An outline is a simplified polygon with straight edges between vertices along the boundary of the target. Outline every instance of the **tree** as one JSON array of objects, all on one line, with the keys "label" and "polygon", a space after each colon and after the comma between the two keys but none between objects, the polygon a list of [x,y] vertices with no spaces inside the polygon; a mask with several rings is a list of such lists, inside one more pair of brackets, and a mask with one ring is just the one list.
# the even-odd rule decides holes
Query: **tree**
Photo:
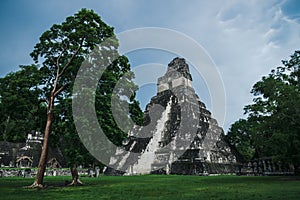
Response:
[{"label": "tree", "polygon": [[254,155],[255,149],[253,145],[254,143],[253,139],[253,135],[251,131],[251,126],[250,128],[249,123],[250,122],[245,119],[241,119],[239,120],[233,124],[231,126],[226,136],[225,137],[226,141],[232,146],[236,148],[237,152],[241,155],[241,159],[238,159],[242,162],[248,161],[252,159]]},{"label": "tree", "polygon": [[30,54],[36,63],[38,63],[40,59],[42,62],[41,71],[48,75],[45,78],[45,88],[48,92],[46,93],[47,111],[47,120],[44,133],[43,149],[41,155],[39,163],[37,175],[32,187],[42,187],[47,158],[50,134],[53,121],[55,103],[57,99],[62,98],[69,95],[72,88],[72,84],[75,78],[77,72],[86,54],[90,53],[96,45],[100,43],[106,38],[113,36],[113,28],[105,24],[97,14],[93,10],[82,9],[73,16],[66,18],[66,21],[59,25],[55,24],[47,31],[43,33],[38,44],[36,44],[32,53]]},{"label": "tree", "polygon": [[33,65],[29,66],[20,66],[20,70],[9,74],[4,77],[0,79],[0,128],[1,140],[13,142],[25,142],[26,134],[32,131],[40,131],[39,127],[43,127],[45,122],[42,114],[45,110],[45,105],[39,101],[42,94],[42,89],[38,87],[43,77],[39,70],[37,66]]},{"label": "tree", "polygon": [[[102,57],[97,59],[109,60],[109,66],[105,71],[98,84],[96,99],[96,106],[100,124],[102,126],[107,127],[106,132],[114,143],[119,143],[124,137],[124,132],[120,131],[115,123],[109,123],[114,121],[111,113],[110,104],[112,95],[123,96],[123,89],[114,93],[114,87],[120,78],[124,75],[128,75],[125,82],[129,89],[132,90],[132,95],[127,102],[131,102],[130,116],[136,121],[140,121],[141,112],[138,106],[138,102],[134,100],[136,87],[132,81],[134,75],[130,70],[130,66],[128,60],[125,56],[119,56],[117,51],[118,47],[118,42],[113,32],[113,28],[105,24],[97,14],[91,10],[82,9],[73,16],[69,17],[60,25],[55,24],[48,31],[44,32],[40,38],[40,42],[35,47],[31,55],[35,62],[43,61],[39,70],[43,73],[44,77],[41,87],[43,87],[43,93],[46,98],[44,99],[47,104],[47,119],[45,127],[43,147],[40,159],[37,175],[32,187],[42,187],[47,158],[49,142],[51,139],[50,134],[52,134],[52,138],[63,138],[65,146],[65,152],[71,168],[74,184],[79,183],[76,167],[78,162],[84,162],[87,160],[94,160],[83,147],[76,132],[72,116],[71,105],[71,101],[74,96],[72,92],[73,85],[78,71],[82,63],[88,55],[98,49],[98,45],[104,41],[109,41],[109,46],[101,52]],[[116,59],[110,61],[110,55],[116,55]],[[63,131],[63,135],[58,134]],[[99,77],[90,77],[94,79]],[[92,66],[91,70],[94,70]]]},{"label": "tree", "polygon": [[[299,173],[300,159],[300,92],[300,51],[295,51],[290,60],[282,61],[283,65],[272,70],[270,74],[264,77],[254,85],[251,92],[255,96],[253,104],[245,107],[245,113],[248,114],[248,118],[243,126],[248,130],[247,137],[251,138],[255,151],[257,157],[269,156],[286,164],[293,164],[296,173]],[[235,131],[229,133],[228,137],[232,137],[242,142],[240,137],[244,134],[242,134]],[[232,127],[232,131],[237,126],[241,127],[239,123],[235,123]],[[245,148],[250,148],[250,145],[245,144]]]},{"label": "tree", "polygon": [[[143,113],[139,106],[139,102],[135,101],[136,94],[135,92],[138,88],[132,80],[134,76],[133,72],[130,71],[130,67],[128,59],[124,56],[120,56],[110,65],[109,65],[101,78],[98,84],[96,95],[96,101],[95,105],[97,113],[99,123],[104,132],[107,136],[115,145],[120,146],[127,136],[128,131],[132,128],[131,124],[128,122],[130,117],[135,123],[141,125],[143,117]],[[116,123],[115,116],[113,114],[112,108],[114,108],[117,113],[122,125]],[[123,78],[121,89],[116,85],[121,78]],[[129,111],[125,110],[127,104],[129,107]],[[111,102],[115,102],[114,106]]]},{"label": "tree", "polygon": [[[75,86],[73,110],[75,123],[83,142],[93,154],[96,157],[104,163],[108,163],[110,158],[105,155],[116,152],[112,149],[116,146],[120,146],[126,137],[129,130],[133,127],[134,123],[141,121],[143,115],[135,98],[135,91],[137,87],[133,82],[134,74],[130,71],[130,67],[128,60],[125,56],[119,56],[117,49],[118,44],[112,40],[106,42],[94,50],[84,62],[83,65],[85,70],[80,70]],[[95,109],[98,121],[93,118]],[[103,136],[104,133],[107,137],[99,137],[99,135]],[[83,104],[87,105],[85,107],[81,106]],[[102,129],[99,129],[99,124]],[[101,152],[107,152],[102,154]],[[95,87],[95,82],[97,86]]]},{"label": "tree", "polygon": [[65,98],[60,100],[59,104],[56,105],[55,110],[55,114],[51,136],[50,145],[63,147],[62,151],[65,159],[66,159],[67,163],[71,168],[80,164],[81,165],[87,167],[94,164],[100,164],[88,151],[84,146],[81,141],[78,135],[73,121],[72,110],[72,98]]}]

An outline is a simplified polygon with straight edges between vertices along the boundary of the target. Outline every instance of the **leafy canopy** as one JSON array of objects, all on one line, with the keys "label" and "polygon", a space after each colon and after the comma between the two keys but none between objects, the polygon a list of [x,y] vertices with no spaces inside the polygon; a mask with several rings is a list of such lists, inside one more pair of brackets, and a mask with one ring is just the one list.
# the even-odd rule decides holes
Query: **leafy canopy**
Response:
[{"label": "leafy canopy", "polygon": [[[269,75],[265,76],[253,86],[251,93],[255,96],[253,104],[245,106],[245,114],[249,114],[247,120],[240,120],[233,124],[230,129],[227,136],[232,144],[236,145],[240,152],[245,155],[248,159],[252,157],[259,157],[270,156],[285,163],[289,163],[299,167],[300,161],[300,77],[300,51],[296,51],[289,60],[282,61],[283,66],[273,69]],[[252,154],[248,154],[243,151],[246,149],[254,151]]]}]

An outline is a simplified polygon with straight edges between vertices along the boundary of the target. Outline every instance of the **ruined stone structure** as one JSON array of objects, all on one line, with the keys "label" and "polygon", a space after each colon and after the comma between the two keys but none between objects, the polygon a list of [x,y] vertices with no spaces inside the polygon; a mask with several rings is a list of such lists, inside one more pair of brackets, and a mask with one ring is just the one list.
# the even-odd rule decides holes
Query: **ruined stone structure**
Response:
[{"label": "ruined stone structure", "polygon": [[26,144],[24,143],[15,143],[4,141],[0,141],[0,166],[2,167],[6,166],[13,167],[15,166],[16,157],[17,159],[18,150]]},{"label": "ruined stone structure", "polygon": [[243,162],[239,164],[239,169],[238,174],[241,175],[294,175],[295,173],[295,169],[293,165],[291,164],[283,163],[279,161],[275,160],[271,157],[261,157],[263,158],[254,159],[248,162]]},{"label": "ruined stone structure", "polygon": [[[0,142],[0,166],[19,167],[37,167],[38,165],[41,152],[42,148],[43,139],[43,135],[39,132],[32,131],[34,132],[28,134],[27,138],[26,143],[13,143],[4,141]],[[58,148],[49,148],[47,166],[55,168],[66,166],[66,162],[64,158],[60,149]]]},{"label": "ruined stone structure", "polygon": [[224,173],[235,173],[237,169],[236,166],[236,159],[231,150],[223,138],[224,134],[222,128],[218,126],[217,121],[212,118],[211,114],[206,108],[204,103],[200,101],[192,86],[192,77],[187,64],[183,58],[175,58],[168,66],[166,74],[158,79],[157,90],[157,95],[152,98],[150,103],[147,105],[145,113],[144,126],[135,126],[129,133],[129,137],[122,147],[117,148],[115,155],[110,159],[110,166],[105,173],[109,175],[161,173],[172,174],[197,174],[201,175],[209,173],[217,174]]}]

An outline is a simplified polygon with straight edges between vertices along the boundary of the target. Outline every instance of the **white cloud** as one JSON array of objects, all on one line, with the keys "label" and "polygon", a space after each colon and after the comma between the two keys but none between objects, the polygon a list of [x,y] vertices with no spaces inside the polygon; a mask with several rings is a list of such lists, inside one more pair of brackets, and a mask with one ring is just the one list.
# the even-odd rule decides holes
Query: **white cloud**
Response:
[{"label": "white cloud", "polygon": [[[244,105],[251,103],[252,97],[250,93],[253,84],[263,76],[270,72],[271,68],[274,68],[281,64],[281,60],[286,58],[298,48],[300,44],[300,27],[298,23],[284,15],[281,9],[282,1],[239,1],[234,1],[205,2],[205,5],[201,2],[193,4],[181,4],[180,12],[176,13],[176,19],[169,20],[169,27],[185,33],[191,36],[204,46],[221,71],[225,85],[227,96],[227,115],[225,128],[227,129],[231,123],[242,117]],[[198,91],[199,96],[201,97],[201,91]]]},{"label": "white cloud", "polygon": [[[285,59],[297,49],[300,47],[300,26],[295,19],[290,18],[282,9],[283,5],[288,1],[275,0],[271,1],[252,0],[246,1],[235,0],[227,1],[220,0],[212,1],[202,1],[192,0],[188,1],[180,0],[168,0],[162,1],[158,0],[146,1],[148,0],[104,1],[88,1],[64,1],[61,7],[62,1],[50,1],[46,3],[30,3],[35,5],[34,10],[40,9],[38,13],[47,13],[41,16],[33,16],[32,19],[41,18],[38,22],[42,23],[52,21],[57,24],[57,16],[67,16],[72,14],[83,7],[91,8],[101,15],[106,22],[115,27],[117,32],[133,28],[155,26],[174,29],[190,36],[200,43],[206,50],[219,68],[225,85],[227,97],[227,115],[225,129],[228,129],[229,125],[242,116],[244,105],[251,103],[252,97],[250,92],[252,85],[273,68],[281,64],[280,60]],[[24,13],[28,9],[27,13],[33,15],[37,12],[31,10],[31,5],[23,9]],[[25,38],[31,35],[24,35],[24,40],[34,41],[37,38]],[[7,39],[14,40],[8,35],[4,35]],[[33,48],[34,44],[30,46],[23,49],[28,49]],[[201,98],[202,94],[201,91],[196,91]],[[24,52],[26,56],[30,52]]]}]

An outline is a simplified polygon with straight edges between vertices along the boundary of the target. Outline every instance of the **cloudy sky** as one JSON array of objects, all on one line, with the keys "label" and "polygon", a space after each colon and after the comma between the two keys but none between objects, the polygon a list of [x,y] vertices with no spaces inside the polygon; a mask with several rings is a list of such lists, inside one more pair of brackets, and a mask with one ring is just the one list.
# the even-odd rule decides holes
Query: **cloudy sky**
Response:
[{"label": "cloudy sky", "polygon": [[[226,97],[226,113],[224,127],[226,132],[232,123],[243,116],[243,107],[251,102],[253,97],[250,93],[253,84],[263,76],[269,73],[271,69],[280,65],[282,59],[287,59],[294,51],[300,47],[300,4],[295,0],[268,0],[264,1],[258,0],[230,0],[226,1],[210,0],[163,0],[96,0],[67,0],[63,1],[57,0],[40,1],[34,0],[19,1],[15,0],[2,0],[0,8],[0,17],[1,33],[0,42],[1,46],[0,63],[0,77],[10,72],[17,70],[18,66],[33,63],[29,55],[41,34],[55,23],[61,23],[68,16],[72,15],[82,8],[92,9],[98,13],[106,23],[114,27],[116,33],[136,28],[151,27],[160,27],[177,31],[191,38],[201,45],[216,66],[224,85]],[[127,53],[133,67],[149,63],[159,63],[165,66],[175,56],[157,51],[146,50],[139,53]],[[205,102],[210,110],[211,102],[207,89],[196,85],[203,84],[198,76],[192,74],[194,78],[194,85],[201,100]],[[149,99],[155,92],[155,87],[144,85],[139,94],[143,107]]]}]

